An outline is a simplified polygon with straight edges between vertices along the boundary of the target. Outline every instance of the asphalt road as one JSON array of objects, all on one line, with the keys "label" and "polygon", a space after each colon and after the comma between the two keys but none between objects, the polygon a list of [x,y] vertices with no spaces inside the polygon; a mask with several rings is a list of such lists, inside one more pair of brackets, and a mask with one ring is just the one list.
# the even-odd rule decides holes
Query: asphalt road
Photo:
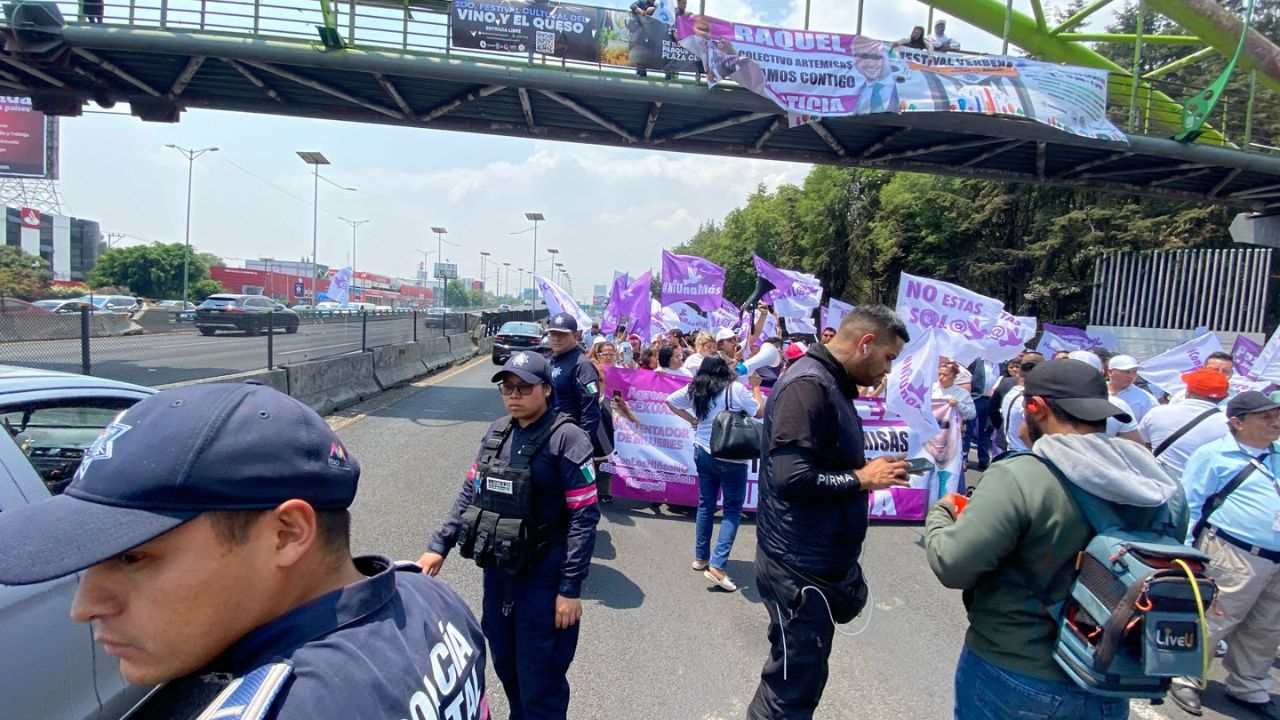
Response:
[{"label": "asphalt road", "polygon": [[[91,373],[96,376],[152,386],[261,369],[267,366],[267,337],[221,332],[211,337],[203,337],[192,329],[176,332],[90,339]],[[303,322],[295,335],[278,329],[273,337],[275,365],[289,364],[361,350],[361,322],[357,316],[347,321],[331,321],[320,324]],[[81,369],[81,344],[79,339],[14,342],[0,343],[0,363],[79,373]],[[413,315],[397,315],[387,319],[369,319],[367,344],[373,346],[413,340]],[[440,327],[425,328],[419,315],[419,338],[441,334]]]},{"label": "asphalt road", "polygon": [[[606,508],[600,524],[595,558],[585,587],[582,637],[570,677],[573,693],[569,716],[576,719],[620,720],[662,718],[701,720],[743,717],[767,651],[767,615],[754,585],[755,526],[746,521],[740,529],[728,569],[742,589],[733,595],[712,588],[691,568],[693,523],[691,517],[651,510],[647,503],[621,500]],[[330,420],[364,468],[361,486],[353,511],[355,552],[380,552],[398,559],[416,559],[454,500],[488,423],[504,411],[489,379],[494,370],[486,358],[479,360],[349,410]],[[942,588],[925,562],[920,525],[873,525],[862,560],[873,592],[869,624],[859,637],[835,637],[830,679],[818,718],[950,718],[953,675],[966,624],[960,593]],[[456,555],[447,561],[442,575],[479,614],[481,594],[480,570]],[[1159,707],[1135,701],[1131,718],[1190,718],[1171,704]],[[1222,698],[1220,682],[1207,693],[1205,718],[1240,717]],[[496,718],[506,718],[506,699],[490,671],[489,694]],[[869,618],[866,613],[841,630],[857,632]]]}]

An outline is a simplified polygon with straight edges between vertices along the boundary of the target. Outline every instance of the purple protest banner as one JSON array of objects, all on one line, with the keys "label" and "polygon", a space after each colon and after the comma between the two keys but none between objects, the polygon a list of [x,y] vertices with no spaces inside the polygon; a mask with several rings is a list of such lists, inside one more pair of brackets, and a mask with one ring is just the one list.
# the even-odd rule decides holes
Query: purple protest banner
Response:
[{"label": "purple protest banner", "polygon": [[[614,475],[614,497],[697,507],[698,479],[694,463],[693,429],[666,406],[666,398],[691,379],[644,370],[606,367],[603,373],[608,396],[616,392],[638,422],[633,423],[620,413],[615,413],[615,451],[601,468]],[[868,459],[885,454],[905,453],[929,459],[936,469],[924,474],[911,476],[911,487],[873,492],[869,505],[869,517],[881,520],[922,520],[931,501],[957,489],[962,463],[959,450],[961,425],[946,402],[935,403],[935,412],[942,416],[943,431],[925,443],[914,437],[905,423],[885,410],[883,399],[859,398],[855,403],[863,422],[865,451]],[[760,462],[752,460],[748,472],[748,487],[744,509],[756,510],[758,498],[757,479]]]},{"label": "purple protest banner", "polygon": [[1003,303],[954,284],[934,279],[914,276],[904,272],[900,277],[896,306],[896,312],[903,320],[912,336],[936,328],[943,331],[937,338],[937,352],[965,366],[981,355],[993,328],[997,325],[1004,310]]},{"label": "purple protest banner", "polygon": [[773,284],[775,288],[764,295],[763,300],[768,304],[773,305],[776,312],[783,317],[802,317],[811,315],[811,311],[818,308],[821,302],[822,288],[820,282],[815,276],[797,271],[780,269],[757,255],[753,255],[753,261],[758,275]]},{"label": "purple protest banner", "polygon": [[678,255],[663,249],[662,258],[662,283],[660,297],[661,306],[669,306],[679,302],[689,302],[705,312],[711,312],[718,309],[722,300],[725,278],[725,270],[715,263],[700,257],[685,255]]},{"label": "purple protest banner", "polygon": [[1246,377],[1253,377],[1251,373],[1255,363],[1263,349],[1262,345],[1242,334],[1237,336],[1232,348],[1231,353],[1236,373]]},{"label": "purple protest banner", "polygon": [[1040,342],[1037,346],[1037,351],[1048,357],[1052,357],[1053,353],[1063,350],[1071,351],[1104,348],[1109,344],[1114,344],[1104,335],[1100,333],[1090,333],[1085,330],[1068,326],[1061,326],[1048,323],[1042,324],[1043,333]]},{"label": "purple protest banner", "polygon": [[615,276],[608,303],[602,316],[601,330],[606,333],[612,333],[617,327],[620,321],[625,318],[628,332],[634,332],[647,339],[649,337],[650,297],[651,272],[647,271],[632,282],[626,274]]}]

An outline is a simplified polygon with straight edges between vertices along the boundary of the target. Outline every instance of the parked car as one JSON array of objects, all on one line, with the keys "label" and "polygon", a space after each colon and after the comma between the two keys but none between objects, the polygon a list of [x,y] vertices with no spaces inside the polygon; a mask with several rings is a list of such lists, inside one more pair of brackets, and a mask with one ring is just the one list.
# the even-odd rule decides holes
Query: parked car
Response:
[{"label": "parked car", "polygon": [[0,297],[0,314],[12,315],[13,314],[26,314],[43,315],[52,314],[52,310],[32,303],[14,298],[4,297]]},{"label": "parked car", "polygon": [[45,309],[56,314],[79,314],[83,308],[87,308],[91,312],[102,312],[101,310],[90,303],[80,300],[68,300],[48,299],[46,300],[40,300],[32,303],[35,307]]},{"label": "parked car", "polygon": [[[202,335],[211,336],[220,330],[240,331],[250,335],[256,335],[267,331],[270,322],[275,329],[283,328],[289,334],[297,332],[300,320],[298,314],[267,297],[254,295],[219,294],[209,296],[196,310],[195,325]],[[269,320],[268,313],[274,313],[274,317]]]},{"label": "parked car", "polygon": [[440,328],[445,326],[448,322],[448,316],[454,312],[448,307],[433,307],[427,309],[425,318],[423,322],[425,327],[433,327]]},{"label": "parked car", "polygon": [[79,296],[78,300],[92,303],[96,307],[103,311],[129,315],[131,316],[142,308],[135,297],[120,295],[94,295]]},{"label": "parked car", "polygon": [[154,308],[173,312],[194,311],[197,306],[193,303],[188,301],[186,302],[179,300],[164,300],[156,302],[153,306]]},{"label": "parked car", "polygon": [[514,352],[536,348],[543,335],[543,328],[537,323],[531,322],[511,321],[503,324],[495,335],[492,354],[493,363],[499,365],[504,364]]},{"label": "parked car", "polygon": [[[148,690],[126,684],[119,673],[118,661],[95,648],[89,628],[70,619],[70,606],[80,580],[80,573],[44,583],[22,587],[0,586],[0,647],[8,649],[0,657],[0,707],[5,717],[35,720],[110,720],[123,716]],[[0,365],[0,423],[6,431],[0,439],[0,513],[60,493],[74,474],[85,451],[118,413],[156,391],[116,381],[51,371]]]},{"label": "parked car", "polygon": [[308,312],[312,310],[312,306],[308,303],[299,303],[301,304],[296,304],[290,307],[290,309],[296,312]]}]

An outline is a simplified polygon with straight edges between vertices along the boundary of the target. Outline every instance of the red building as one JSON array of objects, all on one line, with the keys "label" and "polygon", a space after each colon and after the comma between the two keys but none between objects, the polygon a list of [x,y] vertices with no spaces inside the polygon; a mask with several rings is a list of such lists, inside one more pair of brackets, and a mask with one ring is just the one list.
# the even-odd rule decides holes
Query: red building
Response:
[{"label": "red building", "polygon": [[[216,266],[211,266],[210,271],[211,278],[221,283],[226,293],[263,295],[288,304],[302,302],[311,293],[311,283],[306,277],[287,273]],[[317,283],[318,289],[323,292],[326,282],[320,279]]]}]

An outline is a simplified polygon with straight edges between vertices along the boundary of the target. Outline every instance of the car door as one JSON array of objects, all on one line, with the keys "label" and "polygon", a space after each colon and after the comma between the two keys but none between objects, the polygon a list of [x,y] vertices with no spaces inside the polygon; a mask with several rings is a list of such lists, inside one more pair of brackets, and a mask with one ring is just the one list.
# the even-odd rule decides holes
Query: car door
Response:
[{"label": "car door", "polygon": [[[119,674],[118,662],[93,644],[91,626],[71,621],[70,608],[79,580],[79,574],[40,584],[20,587],[0,586],[0,647],[8,650],[0,654],[0,705],[4,716],[32,720],[109,720],[119,717],[142,697],[146,690],[128,685]],[[141,392],[88,390],[82,398],[66,391],[52,391],[49,398],[30,392],[4,396],[0,410],[0,513],[50,497],[50,486],[60,490],[59,478],[74,470],[73,445],[84,449],[116,413],[146,395]],[[66,418],[75,418],[67,432],[59,437],[53,427],[32,428],[47,421],[31,412],[34,422],[23,424],[24,410],[35,406]]]}]

